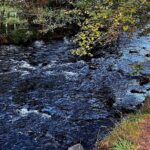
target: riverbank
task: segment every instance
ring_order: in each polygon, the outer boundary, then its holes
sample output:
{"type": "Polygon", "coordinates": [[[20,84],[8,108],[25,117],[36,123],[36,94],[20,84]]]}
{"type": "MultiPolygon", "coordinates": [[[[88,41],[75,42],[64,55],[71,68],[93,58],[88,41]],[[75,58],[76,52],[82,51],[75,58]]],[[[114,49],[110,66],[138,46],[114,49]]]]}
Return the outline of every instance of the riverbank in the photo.
{"type": "Polygon", "coordinates": [[[137,113],[128,115],[128,116],[121,121],[113,130],[105,139],[98,143],[98,150],[139,150],[149,150],[150,143],[149,142],[150,134],[149,130],[150,126],[149,120],[150,122],[150,98],[147,98],[144,104],[141,108],[137,113]]]}
{"type": "MultiPolygon", "coordinates": [[[[146,67],[145,67],[140,64],[147,64],[148,68],[146,69],[149,70],[150,66],[149,54],[150,52],[150,44],[148,39],[146,43],[146,41],[141,39],[144,37],[139,37],[139,39],[137,39],[137,44],[133,50],[132,47],[130,51],[128,51],[134,55],[134,60],[138,61],[138,65],[133,67],[136,70],[131,74],[136,76],[139,81],[140,85],[143,86],[147,87],[145,91],[145,93],[141,88],[133,90],[132,89],[132,93],[137,93],[138,97],[137,98],[140,102],[140,99],[142,95],[143,92],[145,99],[145,100],[141,108],[139,105],[140,110],[136,113],[128,115],[118,124],[116,126],[108,136],[104,138],[105,139],[98,143],[99,147],[99,150],[111,150],[109,149],[116,150],[149,150],[149,130],[150,124],[149,126],[150,110],[150,97],[149,99],[150,94],[149,91],[150,87],[149,82],[150,84],[150,76],[149,71],[144,73],[143,71],[144,71],[146,67]],[[141,59],[142,57],[137,53],[136,48],[140,49],[139,45],[142,45],[146,47],[147,51],[139,51],[140,54],[145,55],[145,58],[141,59]],[[141,78],[139,75],[146,75],[141,78]]],[[[130,59],[129,55],[126,53],[124,57],[130,59]]],[[[130,99],[131,104],[134,100],[135,99],[130,99]]],[[[130,72],[129,68],[127,66],[126,69],[130,72]]],[[[130,47],[128,44],[128,48],[130,49],[130,47]]],[[[146,36],[149,37],[149,35],[146,36]]],[[[133,86],[133,85],[134,84],[130,85],[133,86]]]]}
{"type": "Polygon", "coordinates": [[[0,5],[0,35],[0,44],[13,43],[17,44],[31,42],[37,39],[53,39],[53,34],[58,37],[60,37],[62,33],[68,33],[68,27],[71,26],[74,28],[73,40],[77,46],[72,50],[72,54],[77,55],[81,57],[91,57],[95,56],[94,51],[99,49],[99,48],[104,50],[109,49],[117,44],[120,36],[123,32],[132,33],[136,31],[136,29],[144,26],[148,23],[149,17],[147,12],[149,11],[149,1],[145,0],[141,0],[137,2],[136,0],[121,2],[123,1],[103,1],[79,0],[61,1],[55,0],[51,1],[47,0],[41,1],[24,1],[3,1],[0,5]]]}
{"type": "Polygon", "coordinates": [[[63,28],[58,28],[53,31],[54,32],[50,31],[44,34],[37,31],[39,29],[31,29],[33,30],[26,29],[22,29],[11,32],[8,34],[4,34],[0,33],[0,45],[8,45],[12,44],[21,45],[29,45],[33,43],[34,41],[39,40],[44,40],[42,41],[47,42],[53,40],[62,40],[65,36],[70,37],[71,37],[76,34],[79,29],[80,28],[76,25],[71,25],[63,28]]]}

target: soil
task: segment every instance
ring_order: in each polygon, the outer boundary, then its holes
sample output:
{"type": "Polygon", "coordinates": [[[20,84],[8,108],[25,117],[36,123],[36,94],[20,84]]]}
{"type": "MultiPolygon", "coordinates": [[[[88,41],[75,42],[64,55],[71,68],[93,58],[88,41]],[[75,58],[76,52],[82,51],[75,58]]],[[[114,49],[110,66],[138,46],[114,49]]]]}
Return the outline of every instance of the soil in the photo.
{"type": "Polygon", "coordinates": [[[150,118],[147,119],[140,125],[142,130],[141,131],[141,132],[138,143],[139,147],[138,150],[150,150],[150,118]]]}

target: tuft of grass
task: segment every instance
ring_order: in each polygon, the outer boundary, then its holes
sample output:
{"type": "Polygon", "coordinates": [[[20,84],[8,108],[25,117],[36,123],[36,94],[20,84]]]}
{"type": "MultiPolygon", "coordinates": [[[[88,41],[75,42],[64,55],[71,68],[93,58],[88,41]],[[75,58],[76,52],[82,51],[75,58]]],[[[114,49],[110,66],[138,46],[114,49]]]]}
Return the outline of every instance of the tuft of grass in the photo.
{"type": "Polygon", "coordinates": [[[133,145],[134,144],[130,142],[130,141],[122,139],[118,140],[120,141],[116,141],[118,142],[114,144],[113,148],[110,149],[112,150],[135,150],[136,147],[133,145]]]}
{"type": "Polygon", "coordinates": [[[131,76],[137,75],[141,74],[141,72],[144,68],[145,67],[141,64],[134,64],[133,66],[132,64],[133,73],[132,71],[131,76]]]}

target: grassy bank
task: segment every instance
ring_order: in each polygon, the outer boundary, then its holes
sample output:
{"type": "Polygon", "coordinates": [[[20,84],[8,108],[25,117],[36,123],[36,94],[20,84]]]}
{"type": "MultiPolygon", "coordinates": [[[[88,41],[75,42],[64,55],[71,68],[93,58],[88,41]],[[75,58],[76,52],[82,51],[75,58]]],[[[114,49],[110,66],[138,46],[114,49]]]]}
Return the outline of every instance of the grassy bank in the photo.
{"type": "Polygon", "coordinates": [[[140,145],[139,144],[140,137],[142,129],[142,123],[144,123],[149,117],[150,119],[150,98],[147,98],[147,99],[144,104],[141,108],[137,113],[128,115],[128,116],[121,121],[122,122],[118,124],[106,138],[98,143],[99,150],[138,150],[140,145]]]}

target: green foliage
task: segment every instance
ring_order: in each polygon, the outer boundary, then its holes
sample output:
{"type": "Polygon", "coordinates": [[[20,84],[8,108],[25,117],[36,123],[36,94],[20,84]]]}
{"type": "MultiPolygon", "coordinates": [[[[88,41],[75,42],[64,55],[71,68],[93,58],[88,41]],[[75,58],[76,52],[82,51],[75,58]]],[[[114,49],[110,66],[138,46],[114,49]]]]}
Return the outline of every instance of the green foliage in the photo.
{"type": "Polygon", "coordinates": [[[79,10],[75,9],[61,8],[56,8],[45,6],[46,7],[41,6],[37,6],[32,2],[27,3],[22,1],[23,2],[18,3],[17,1],[12,2],[8,1],[6,1],[0,4],[0,26],[1,24],[0,33],[2,33],[12,35],[17,35],[15,36],[13,41],[16,40],[17,42],[20,41],[26,42],[28,40],[32,37],[31,34],[26,34],[24,31],[28,30],[36,30],[36,32],[42,35],[44,35],[50,31],[52,32],[59,28],[64,28],[69,26],[73,24],[80,24],[81,19],[80,16],[79,10]],[[19,33],[20,29],[22,32],[20,34],[19,36],[19,33]],[[21,39],[26,38],[23,40],[21,39]]]}
{"type": "Polygon", "coordinates": [[[43,27],[47,29],[47,31],[53,31],[55,29],[64,27],[70,24],[77,23],[81,22],[80,21],[80,18],[78,14],[75,10],[70,11],[68,10],[62,9],[54,10],[46,8],[38,8],[38,11],[36,8],[37,15],[36,13],[36,17],[33,21],[33,24],[39,24],[43,26],[43,27]]]}
{"type": "Polygon", "coordinates": [[[29,30],[25,29],[20,29],[12,32],[11,33],[10,37],[12,42],[16,44],[23,43],[25,43],[29,41],[30,40],[34,39],[37,35],[35,34],[39,34],[34,31],[29,30]]]}
{"type": "Polygon", "coordinates": [[[141,64],[135,64],[132,66],[133,72],[131,74],[132,76],[141,74],[141,72],[144,68],[145,67],[141,64]]]}
{"type": "Polygon", "coordinates": [[[121,139],[114,144],[113,148],[110,149],[112,150],[135,150],[135,146],[129,141],[122,139],[121,139]]]}
{"type": "Polygon", "coordinates": [[[49,6],[47,0],[38,1],[39,4],[33,1],[28,2],[24,1],[13,1],[7,0],[9,1],[3,1],[0,5],[0,23],[5,28],[6,34],[10,26],[14,26],[14,30],[27,29],[34,27],[36,27],[37,32],[45,34],[49,31],[53,32],[58,28],[64,28],[75,24],[80,26],[80,32],[72,39],[78,46],[78,48],[72,51],[73,54],[81,56],[93,56],[92,51],[95,47],[95,46],[99,45],[100,47],[111,46],[116,42],[122,32],[130,32],[134,31],[136,26],[140,24],[141,20],[145,25],[150,16],[147,15],[150,9],[150,2],[147,0],[102,0],[96,1],[98,0],[82,0],[76,1],[72,0],[68,2],[67,0],[63,2],[61,7],[61,4],[56,5],[57,1],[54,0],[49,3],[49,6]],[[55,2],[55,5],[51,4],[55,2]],[[64,8],[64,4],[66,5],[64,8]]]}
{"type": "Polygon", "coordinates": [[[1,20],[0,22],[6,26],[11,25],[17,24],[18,25],[23,25],[27,23],[27,21],[24,17],[19,15],[22,11],[21,8],[20,8],[17,6],[13,5],[9,3],[3,3],[5,4],[0,4],[0,16],[1,20]]]}
{"type": "Polygon", "coordinates": [[[91,56],[92,56],[92,51],[96,45],[99,45],[100,47],[104,47],[105,45],[110,46],[118,39],[119,35],[123,32],[130,32],[135,31],[135,26],[140,23],[138,22],[140,21],[143,10],[145,10],[150,6],[150,2],[146,0],[141,0],[137,2],[137,0],[118,0],[117,2],[112,0],[107,0],[99,2],[94,5],[93,1],[87,0],[83,0],[77,3],[77,7],[82,8],[82,12],[84,16],[87,16],[81,27],[81,29],[79,33],[75,36],[74,41],[76,43],[80,46],[71,53],[82,56],[86,55],[91,56]]]}

